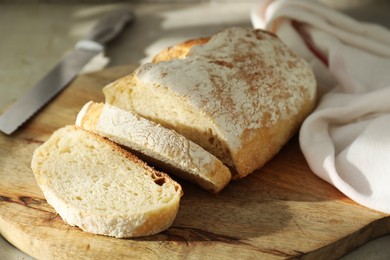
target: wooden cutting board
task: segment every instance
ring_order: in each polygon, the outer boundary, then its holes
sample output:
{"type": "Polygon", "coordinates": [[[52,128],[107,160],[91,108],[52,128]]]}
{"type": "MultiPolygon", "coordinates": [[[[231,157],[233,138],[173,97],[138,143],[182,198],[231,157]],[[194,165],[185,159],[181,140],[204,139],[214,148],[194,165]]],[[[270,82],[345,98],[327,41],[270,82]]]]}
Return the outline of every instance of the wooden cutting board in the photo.
{"type": "Polygon", "coordinates": [[[233,182],[218,195],[212,195],[191,184],[181,181],[185,193],[176,219],[171,228],[157,235],[133,239],[118,239],[85,233],[76,227],[72,227],[66,224],[46,201],[35,181],[30,165],[33,150],[49,137],[54,130],[68,124],[73,124],[76,116],[83,104],[90,100],[103,101],[102,87],[111,81],[131,72],[136,66],[123,66],[80,76],[75,81],[17,132],[11,136],[0,134],[0,234],[14,245],[31,256],[41,259],[60,259],[64,258],[79,259],[221,259],[271,259],[303,257],[303,258],[326,259],[339,257],[371,239],[390,232],[390,219],[388,215],[365,208],[353,202],[331,186],[314,175],[308,167],[299,148],[297,138],[293,138],[272,161],[264,167],[240,181],[233,182]]]}

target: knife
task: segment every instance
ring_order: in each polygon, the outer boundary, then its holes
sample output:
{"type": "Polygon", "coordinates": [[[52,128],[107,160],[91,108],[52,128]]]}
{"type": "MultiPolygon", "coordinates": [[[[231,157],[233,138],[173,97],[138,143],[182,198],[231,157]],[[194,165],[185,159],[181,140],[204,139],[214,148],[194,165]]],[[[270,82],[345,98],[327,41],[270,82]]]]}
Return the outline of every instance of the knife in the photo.
{"type": "Polygon", "coordinates": [[[6,134],[11,134],[37,111],[48,102],[59,92],[70,83],[90,60],[98,54],[104,51],[104,46],[122,31],[126,24],[134,20],[134,14],[129,10],[117,10],[111,12],[100,20],[96,24],[85,38],[76,43],[72,51],[50,71],[34,86],[22,96],[0,116],[0,130],[6,134]]]}

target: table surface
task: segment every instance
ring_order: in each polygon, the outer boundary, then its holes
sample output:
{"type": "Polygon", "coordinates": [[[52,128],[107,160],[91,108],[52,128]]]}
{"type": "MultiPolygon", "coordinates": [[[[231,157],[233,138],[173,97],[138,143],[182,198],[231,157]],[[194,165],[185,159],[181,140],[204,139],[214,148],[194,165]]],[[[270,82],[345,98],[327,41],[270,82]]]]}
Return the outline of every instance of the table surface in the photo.
{"type": "MultiPolygon", "coordinates": [[[[132,4],[114,4],[104,5],[92,4],[84,5],[80,4],[66,5],[56,4],[12,5],[0,4],[0,35],[4,36],[0,42],[0,111],[30,87],[63,56],[93,25],[100,16],[107,11],[121,7],[129,7],[135,11],[137,18],[134,24],[126,28],[122,34],[109,45],[106,51],[106,57],[100,56],[96,58],[85,68],[84,72],[125,64],[134,64],[148,61],[152,55],[165,47],[187,39],[210,35],[226,27],[233,26],[250,26],[249,13],[256,1],[244,1],[239,3],[232,1],[216,1],[197,3],[168,3],[163,1],[159,3],[132,4]]],[[[387,14],[390,10],[390,1],[377,1],[373,4],[366,6],[356,6],[342,10],[360,20],[376,22],[390,28],[390,18],[387,14]]],[[[384,259],[390,257],[390,235],[373,240],[347,255],[343,259],[384,259]]],[[[11,245],[0,236],[0,259],[29,259],[31,258],[11,245]]]]}

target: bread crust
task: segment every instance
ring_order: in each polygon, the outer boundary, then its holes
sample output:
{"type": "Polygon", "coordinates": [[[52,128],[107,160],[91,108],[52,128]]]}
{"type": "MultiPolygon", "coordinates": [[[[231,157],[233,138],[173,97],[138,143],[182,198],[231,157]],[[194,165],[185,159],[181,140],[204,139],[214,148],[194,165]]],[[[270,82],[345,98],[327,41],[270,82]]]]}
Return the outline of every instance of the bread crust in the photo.
{"type": "Polygon", "coordinates": [[[185,58],[190,50],[193,46],[206,44],[210,39],[210,37],[205,37],[201,38],[188,40],[184,42],[167,48],[161,51],[153,57],[152,62],[156,63],[164,61],[168,61],[174,59],[181,59],[185,58]]]}

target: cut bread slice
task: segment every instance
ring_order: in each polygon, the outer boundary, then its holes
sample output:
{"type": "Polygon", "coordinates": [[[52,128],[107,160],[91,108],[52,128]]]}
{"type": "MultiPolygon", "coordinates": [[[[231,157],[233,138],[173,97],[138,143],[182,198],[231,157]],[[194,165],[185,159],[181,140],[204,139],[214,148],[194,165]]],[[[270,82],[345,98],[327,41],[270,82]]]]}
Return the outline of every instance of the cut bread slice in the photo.
{"type": "Polygon", "coordinates": [[[214,193],[218,193],[228,184],[231,179],[231,174],[229,170],[222,162],[199,146],[178,133],[132,113],[108,104],[99,103],[95,103],[91,101],[82,108],[77,117],[76,124],[88,130],[92,131],[117,143],[145,155],[146,160],[151,161],[157,166],[162,168],[166,172],[170,172],[182,178],[196,183],[203,188],[214,193]]]}
{"type": "Polygon", "coordinates": [[[233,27],[224,30],[208,39],[188,41],[165,50],[156,56],[153,63],[143,64],[133,73],[107,85],[103,90],[107,103],[123,108],[180,133],[214,155],[227,165],[233,167],[237,173],[232,176],[236,179],[244,177],[269,161],[298,130],[302,122],[315,106],[316,82],[311,66],[295,54],[274,35],[269,32],[247,28],[233,27]]]}
{"type": "Polygon", "coordinates": [[[63,220],[73,226],[77,226],[88,232],[121,238],[126,237],[135,237],[155,234],[168,228],[173,222],[177,213],[182,192],[180,185],[174,181],[166,174],[157,171],[150,167],[133,155],[112,142],[90,132],[75,126],[67,126],[54,132],[48,140],[34,151],[31,166],[38,184],[42,190],[49,204],[56,210],[63,220]]]}

